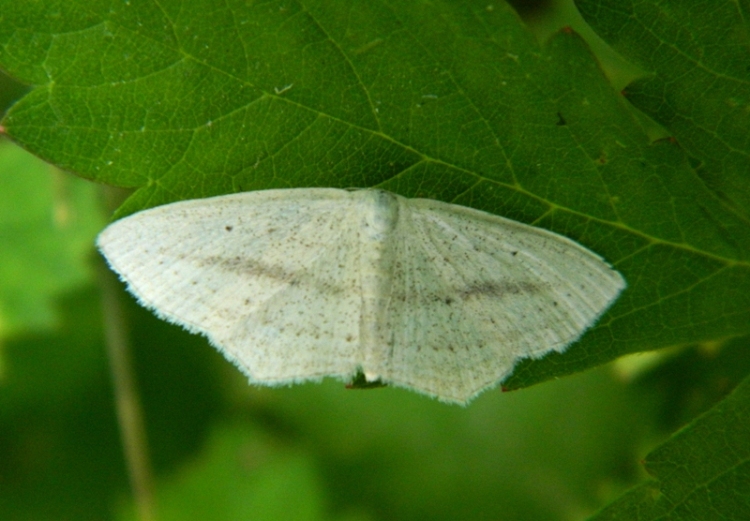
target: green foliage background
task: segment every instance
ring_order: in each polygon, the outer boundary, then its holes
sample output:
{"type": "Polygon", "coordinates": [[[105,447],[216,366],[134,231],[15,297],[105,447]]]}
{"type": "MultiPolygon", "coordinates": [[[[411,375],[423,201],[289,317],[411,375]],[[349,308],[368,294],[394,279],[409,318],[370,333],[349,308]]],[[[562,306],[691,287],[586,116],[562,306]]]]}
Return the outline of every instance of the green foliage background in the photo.
{"type": "MultiPolygon", "coordinates": [[[[337,382],[272,390],[252,388],[207,345],[129,304],[126,313],[154,462],[159,519],[580,519],[592,514],[641,477],[637,461],[668,431],[684,429],[645,459],[650,478],[601,512],[600,519],[687,519],[710,507],[729,520],[750,518],[750,436],[748,383],[740,384],[750,369],[746,334],[750,328],[749,208],[750,54],[747,5],[727,1],[689,7],[680,2],[578,1],[585,24],[569,4],[567,21],[597,47],[602,37],[632,68],[607,60],[602,67],[577,31],[556,30],[542,43],[503,2],[285,2],[0,0],[0,67],[29,88],[1,121],[6,135],[27,150],[64,170],[97,182],[135,189],[116,216],[172,201],[254,189],[303,186],[380,187],[408,196],[429,197],[472,206],[563,233],[601,254],[624,275],[630,286],[601,322],[565,353],[522,363],[504,385],[508,390],[545,382],[513,393],[487,392],[463,410],[397,390],[347,391],[337,382]],[[627,353],[666,349],[629,385],[604,364],[627,353]]],[[[108,375],[92,238],[107,220],[91,183],[54,170],[4,141],[0,146],[0,369],[0,515],[4,519],[129,519],[132,513],[108,375]]]]}

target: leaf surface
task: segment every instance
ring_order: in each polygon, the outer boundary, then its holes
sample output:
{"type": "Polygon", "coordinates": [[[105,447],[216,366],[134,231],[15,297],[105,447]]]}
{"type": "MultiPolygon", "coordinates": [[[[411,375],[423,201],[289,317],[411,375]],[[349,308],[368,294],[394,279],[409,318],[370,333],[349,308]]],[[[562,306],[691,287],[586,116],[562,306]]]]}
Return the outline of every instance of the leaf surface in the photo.
{"type": "MultiPolygon", "coordinates": [[[[9,135],[43,158],[96,181],[138,188],[117,215],[176,200],[264,188],[308,186],[379,187],[408,196],[428,197],[471,206],[565,234],[602,255],[624,275],[630,286],[598,325],[564,354],[521,363],[506,385],[514,388],[595,366],[629,352],[743,334],[750,331],[750,230],[745,213],[706,183],[689,159],[699,156],[668,141],[652,143],[621,96],[614,92],[585,45],[575,33],[563,30],[541,47],[506,4],[479,2],[225,2],[200,1],[128,2],[81,1],[32,3],[0,1],[0,64],[13,75],[36,86],[2,121],[9,135]]],[[[708,109],[709,97],[698,97],[693,108],[700,112],[708,109]]],[[[730,115],[731,106],[709,106],[730,115]]]]}

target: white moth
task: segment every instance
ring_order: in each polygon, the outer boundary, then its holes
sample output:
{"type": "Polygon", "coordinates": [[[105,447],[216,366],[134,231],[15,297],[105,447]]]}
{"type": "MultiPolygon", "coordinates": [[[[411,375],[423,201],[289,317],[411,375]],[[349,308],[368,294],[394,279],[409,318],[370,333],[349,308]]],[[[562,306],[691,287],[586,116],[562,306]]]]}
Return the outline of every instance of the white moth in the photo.
{"type": "Polygon", "coordinates": [[[561,235],[473,209],[427,199],[408,199],[380,190],[307,189],[257,191],[174,203],[143,211],[113,223],[98,238],[98,247],[138,300],[164,319],[203,334],[255,384],[278,385],[332,376],[348,380],[361,373],[365,378],[419,391],[447,402],[466,403],[483,390],[507,378],[520,358],[539,358],[552,351],[561,352],[580,337],[614,301],[627,283],[600,256],[561,235]]]}

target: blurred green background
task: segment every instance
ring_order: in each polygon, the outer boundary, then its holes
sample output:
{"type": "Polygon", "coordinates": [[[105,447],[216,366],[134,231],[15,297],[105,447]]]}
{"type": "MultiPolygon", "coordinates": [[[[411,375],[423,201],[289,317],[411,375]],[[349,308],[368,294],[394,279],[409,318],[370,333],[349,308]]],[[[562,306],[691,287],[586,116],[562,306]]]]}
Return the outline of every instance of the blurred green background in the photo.
{"type": "MultiPolygon", "coordinates": [[[[159,519],[350,520],[569,520],[586,518],[644,476],[637,462],[668,433],[717,402],[747,371],[744,340],[721,349],[686,348],[656,357],[641,355],[623,362],[510,393],[489,390],[466,408],[445,405],[400,389],[348,390],[335,381],[275,389],[249,387],[242,376],[201,338],[160,321],[141,308],[121,289],[137,384],[144,411],[159,519]]],[[[109,219],[99,187],[44,164],[8,142],[0,141],[0,480],[0,520],[123,520],[136,518],[120,437],[104,338],[101,261],[93,248],[93,238],[109,219]]],[[[578,18],[569,2],[549,2],[535,8],[524,2],[519,9],[541,38],[564,25],[572,25],[596,47],[598,41],[578,18]]],[[[636,73],[599,44],[598,52],[614,85],[624,85],[636,73]]],[[[5,76],[0,78],[0,104],[6,108],[25,91],[5,76]]]]}

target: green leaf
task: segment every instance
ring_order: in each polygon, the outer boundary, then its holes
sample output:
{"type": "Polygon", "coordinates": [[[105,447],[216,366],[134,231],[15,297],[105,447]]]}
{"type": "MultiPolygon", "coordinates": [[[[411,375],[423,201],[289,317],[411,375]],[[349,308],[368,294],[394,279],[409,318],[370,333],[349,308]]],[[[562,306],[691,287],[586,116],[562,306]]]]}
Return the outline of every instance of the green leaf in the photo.
{"type": "Polygon", "coordinates": [[[698,175],[707,186],[747,218],[750,205],[750,185],[748,179],[750,120],[750,5],[746,2],[681,2],[677,0],[638,1],[630,0],[575,0],[584,17],[610,45],[651,74],[627,87],[625,96],[639,109],[668,129],[696,162],[698,175]]]}
{"type": "Polygon", "coordinates": [[[49,328],[59,323],[52,306],[52,299],[64,291],[77,287],[91,278],[87,264],[93,238],[105,221],[98,207],[93,186],[78,179],[62,174],[21,149],[7,142],[0,142],[0,239],[3,253],[0,257],[0,338],[39,328],[49,328]]]}
{"type": "MultiPolygon", "coordinates": [[[[117,215],[176,200],[262,188],[307,186],[380,187],[408,196],[422,196],[464,204],[560,232],[601,254],[625,276],[630,287],[596,327],[566,353],[520,364],[506,386],[517,387],[595,366],[629,352],[750,333],[750,228],[744,215],[707,188],[681,149],[670,141],[652,144],[624,100],[614,92],[583,41],[571,31],[562,31],[541,47],[506,4],[481,2],[289,1],[253,4],[237,1],[219,4],[210,0],[147,2],[68,1],[24,2],[0,0],[0,65],[35,88],[9,112],[3,122],[8,134],[47,160],[97,181],[138,188],[117,215]]],[[[703,111],[705,98],[697,98],[694,109],[703,111]]]]}
{"type": "Polygon", "coordinates": [[[592,521],[626,520],[633,521],[699,519],[743,520],[750,519],[750,379],[746,379],[728,398],[676,434],[672,438],[649,454],[645,462],[646,470],[655,478],[634,489],[592,518],[592,521]]]}

